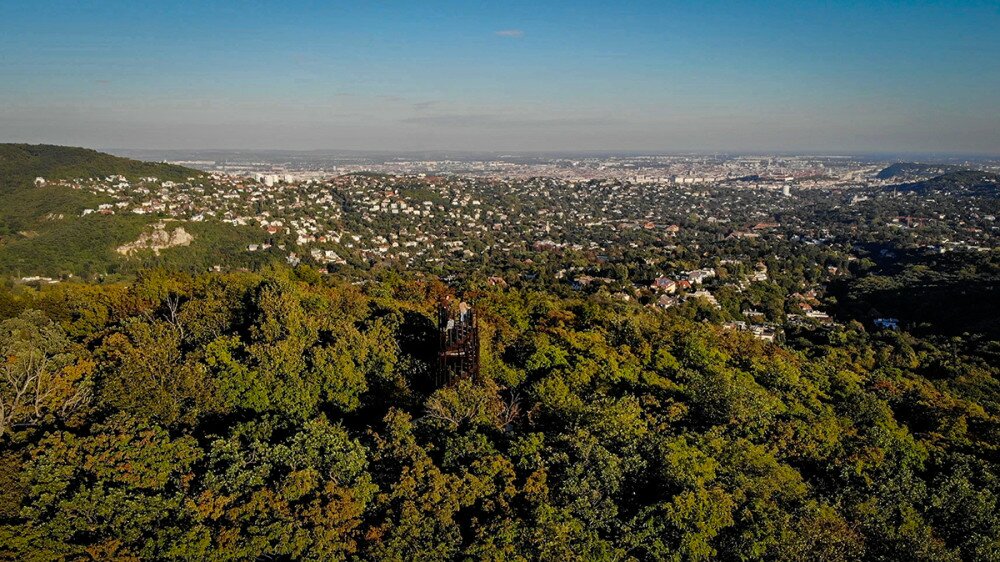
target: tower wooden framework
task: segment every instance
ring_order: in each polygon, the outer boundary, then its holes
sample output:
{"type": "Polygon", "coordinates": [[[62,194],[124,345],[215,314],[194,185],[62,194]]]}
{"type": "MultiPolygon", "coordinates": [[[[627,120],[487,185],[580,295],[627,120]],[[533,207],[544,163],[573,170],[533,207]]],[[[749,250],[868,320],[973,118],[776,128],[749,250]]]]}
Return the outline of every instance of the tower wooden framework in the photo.
{"type": "Polygon", "coordinates": [[[477,317],[471,306],[464,302],[456,303],[449,299],[440,304],[438,314],[438,328],[439,334],[438,361],[435,384],[439,387],[448,385],[462,378],[476,378],[479,372],[479,338],[477,317]]]}

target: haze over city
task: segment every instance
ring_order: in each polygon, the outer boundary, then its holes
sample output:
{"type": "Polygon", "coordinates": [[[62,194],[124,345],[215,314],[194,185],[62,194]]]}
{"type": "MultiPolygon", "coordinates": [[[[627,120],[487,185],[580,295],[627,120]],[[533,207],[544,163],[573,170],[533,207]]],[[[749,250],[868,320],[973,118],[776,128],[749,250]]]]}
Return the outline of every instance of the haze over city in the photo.
{"type": "Polygon", "coordinates": [[[77,145],[98,148],[194,149],[582,151],[826,151],[842,153],[922,152],[1000,155],[1000,113],[996,108],[1000,81],[1000,6],[995,2],[598,2],[508,2],[486,5],[464,2],[254,2],[250,3],[16,2],[0,1],[0,129],[4,141],[77,145]]]}

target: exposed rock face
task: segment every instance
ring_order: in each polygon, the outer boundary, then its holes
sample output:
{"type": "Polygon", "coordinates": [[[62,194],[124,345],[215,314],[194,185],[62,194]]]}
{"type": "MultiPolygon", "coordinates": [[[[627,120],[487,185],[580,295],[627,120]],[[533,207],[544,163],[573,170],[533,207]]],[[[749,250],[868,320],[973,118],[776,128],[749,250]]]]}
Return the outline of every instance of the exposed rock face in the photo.
{"type": "Polygon", "coordinates": [[[116,252],[127,256],[135,252],[143,250],[151,250],[158,256],[160,250],[177,246],[189,246],[194,239],[192,235],[179,226],[168,233],[165,223],[161,222],[153,225],[153,230],[142,233],[136,241],[118,247],[116,252]]]}

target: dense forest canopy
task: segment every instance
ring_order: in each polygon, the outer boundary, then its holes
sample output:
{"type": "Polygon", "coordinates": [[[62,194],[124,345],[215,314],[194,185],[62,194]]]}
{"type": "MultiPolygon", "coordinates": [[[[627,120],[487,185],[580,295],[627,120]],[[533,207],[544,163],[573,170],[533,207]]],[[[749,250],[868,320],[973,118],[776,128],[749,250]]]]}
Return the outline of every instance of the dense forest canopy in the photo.
{"type": "Polygon", "coordinates": [[[254,273],[183,275],[149,271],[133,283],[10,288],[0,292],[0,340],[5,378],[0,426],[0,557],[13,560],[97,559],[526,560],[737,560],[996,560],[1000,548],[999,410],[996,364],[961,346],[940,345],[896,331],[869,332],[854,322],[793,350],[697,320],[697,308],[669,315],[597,295],[562,297],[540,291],[487,287],[463,295],[479,312],[483,339],[481,377],[442,388],[429,386],[435,347],[434,306],[449,289],[433,279],[390,274],[359,285],[303,267],[254,273]]]}

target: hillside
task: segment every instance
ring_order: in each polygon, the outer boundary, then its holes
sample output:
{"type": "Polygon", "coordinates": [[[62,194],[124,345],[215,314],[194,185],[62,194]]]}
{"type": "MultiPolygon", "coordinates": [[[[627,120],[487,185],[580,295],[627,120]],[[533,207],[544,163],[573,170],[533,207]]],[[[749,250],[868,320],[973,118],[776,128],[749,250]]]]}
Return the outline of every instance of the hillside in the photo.
{"type": "Polygon", "coordinates": [[[227,265],[233,267],[252,267],[269,261],[274,257],[264,253],[250,254],[244,250],[248,244],[259,242],[261,232],[249,227],[239,227],[215,221],[172,223],[170,229],[181,228],[195,237],[190,245],[167,248],[158,252],[151,249],[137,251],[124,255],[115,250],[142,238],[143,233],[151,229],[155,219],[133,215],[106,215],[96,214],[84,217],[74,216],[60,219],[41,219],[31,230],[0,237],[0,275],[18,277],[41,275],[56,278],[70,275],[88,277],[110,274],[132,275],[146,267],[161,266],[180,271],[204,271],[215,265],[227,265]]]}
{"type": "Polygon", "coordinates": [[[960,166],[941,164],[907,163],[895,163],[881,170],[876,176],[879,179],[888,179],[911,180],[933,176],[952,172],[962,170],[960,166]]]}
{"type": "Polygon", "coordinates": [[[939,192],[957,195],[997,196],[1000,188],[1000,175],[981,171],[962,170],[948,173],[926,180],[904,184],[896,188],[902,191],[914,191],[922,194],[939,192]]]}
{"type": "Polygon", "coordinates": [[[11,144],[0,144],[0,190],[25,186],[39,176],[48,180],[99,177],[111,175],[121,175],[131,179],[147,176],[156,177],[162,180],[182,181],[189,177],[201,176],[202,172],[176,165],[140,161],[114,156],[85,148],[49,145],[11,144]]]}
{"type": "Polygon", "coordinates": [[[202,271],[221,262],[236,266],[250,266],[269,261],[271,256],[248,256],[244,250],[248,244],[259,241],[260,231],[249,227],[238,227],[211,220],[183,226],[195,236],[192,244],[162,252],[140,251],[122,255],[114,249],[136,240],[144,230],[157,221],[157,217],[128,214],[103,215],[95,213],[83,216],[84,211],[115,201],[106,195],[55,183],[60,180],[121,175],[133,180],[143,177],[155,177],[162,181],[185,181],[188,177],[202,177],[202,172],[174,165],[138,161],[80,148],[45,145],[0,144],[0,190],[3,200],[0,210],[0,275],[17,277],[44,276],[50,277],[91,276],[119,273],[131,274],[151,265],[169,265],[179,270],[202,271]],[[35,177],[45,177],[47,185],[35,186],[35,177]]]}

